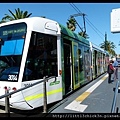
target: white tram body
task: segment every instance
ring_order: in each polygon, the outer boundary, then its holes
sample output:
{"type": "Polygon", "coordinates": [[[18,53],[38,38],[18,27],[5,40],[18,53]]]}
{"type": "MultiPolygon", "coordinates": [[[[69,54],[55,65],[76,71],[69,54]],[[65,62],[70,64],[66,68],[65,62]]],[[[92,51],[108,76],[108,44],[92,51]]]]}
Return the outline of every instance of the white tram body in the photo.
{"type": "Polygon", "coordinates": [[[97,76],[98,77],[103,74],[108,70],[106,69],[108,64],[107,57],[108,53],[107,55],[106,51],[101,48],[97,45],[91,42],[90,42],[92,54],[91,53],[92,59],[92,75],[94,80],[97,76]]]}
{"type": "MultiPolygon", "coordinates": [[[[3,38],[4,44],[1,44],[1,48],[0,55],[1,59],[0,60],[1,67],[0,70],[3,71],[6,69],[7,69],[7,71],[2,74],[0,80],[0,96],[4,94],[5,94],[5,88],[3,87],[7,87],[9,90],[9,92],[13,91],[12,89],[14,88],[19,89],[26,86],[42,80],[43,76],[39,77],[36,79],[27,80],[23,80],[23,76],[25,65],[29,60],[26,62],[27,55],[28,53],[28,49],[30,42],[32,31],[39,33],[46,34],[48,34],[52,36],[55,36],[56,44],[60,44],[60,28],[57,22],[56,22],[52,20],[46,19],[39,17],[32,17],[34,18],[29,18],[16,20],[0,24],[0,28],[4,27],[2,32],[0,36],[2,40],[3,38]],[[11,35],[12,33],[12,38],[6,39],[10,33],[11,35]],[[19,26],[21,27],[16,27],[18,23],[22,23],[24,24],[19,26]],[[18,64],[14,64],[14,62],[17,62],[20,61],[18,64]],[[14,56],[18,56],[19,57],[14,59],[14,56]],[[10,68],[11,66],[11,70],[9,70],[7,68],[10,68]],[[18,71],[17,67],[19,67],[19,71],[18,71]],[[20,58],[22,60],[17,60],[20,58]],[[25,26],[27,27],[25,29],[24,25],[25,26]],[[15,24],[16,26],[12,25],[15,24]],[[13,68],[14,67],[15,67],[17,68],[13,68]]],[[[10,106],[14,108],[25,110],[29,109],[33,109],[40,106],[43,106],[44,101],[43,98],[43,82],[39,84],[34,86],[20,92],[11,95],[10,102],[10,106]]],[[[59,75],[59,70],[61,70],[61,62],[59,61],[57,66],[58,66],[57,70],[56,82],[53,81],[55,81],[54,77],[46,82],[47,96],[47,102],[50,103],[57,101],[62,99],[62,81],[60,73],[59,75]]],[[[53,51],[51,51],[53,55],[54,53],[57,55],[57,59],[60,60],[61,58],[61,54],[59,54],[61,50],[60,46],[56,46],[57,48],[57,52],[55,48],[53,51]]],[[[1,98],[3,99],[0,99],[0,105],[5,105],[5,98],[1,98]]],[[[37,43],[40,48],[40,44],[42,44],[42,37],[40,37],[41,39],[41,43],[37,43]]],[[[28,72],[27,69],[25,74],[29,74],[30,70],[28,72]]],[[[54,61],[50,63],[55,65],[54,61]]],[[[36,37],[32,38],[35,39],[35,38],[36,37]]]]}
{"type": "MultiPolygon", "coordinates": [[[[20,19],[0,24],[0,96],[5,95],[5,88],[12,92],[14,88],[18,90],[32,84],[43,80],[43,77],[48,76],[55,76],[55,78],[52,78],[46,82],[47,104],[53,103],[61,100],[67,95],[78,88],[88,83],[102,74],[106,72],[105,67],[105,58],[106,56],[105,51],[96,46],[86,39],[79,35],[73,32],[66,27],[60,24],[55,21],[45,18],[39,17],[32,17],[30,18],[20,19]]],[[[10,104],[10,107],[23,110],[28,110],[43,106],[44,104],[44,86],[42,81],[41,83],[11,95],[9,100],[10,104]]],[[[0,100],[0,105],[5,106],[5,97],[0,100]]]]}

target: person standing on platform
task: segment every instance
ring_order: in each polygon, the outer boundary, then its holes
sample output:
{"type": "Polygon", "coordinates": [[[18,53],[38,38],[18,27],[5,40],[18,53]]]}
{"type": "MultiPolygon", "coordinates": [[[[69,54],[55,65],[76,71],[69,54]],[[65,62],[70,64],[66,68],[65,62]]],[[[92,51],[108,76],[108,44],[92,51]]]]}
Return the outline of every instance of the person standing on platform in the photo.
{"type": "Polygon", "coordinates": [[[113,77],[112,77],[114,81],[117,79],[118,79],[118,63],[116,59],[117,58],[113,58],[113,64],[112,64],[115,69],[113,75],[113,77]]]}
{"type": "Polygon", "coordinates": [[[111,83],[112,82],[111,77],[111,76],[114,72],[115,69],[112,64],[113,64],[113,60],[110,60],[109,62],[107,71],[108,75],[108,83],[111,83]]]}

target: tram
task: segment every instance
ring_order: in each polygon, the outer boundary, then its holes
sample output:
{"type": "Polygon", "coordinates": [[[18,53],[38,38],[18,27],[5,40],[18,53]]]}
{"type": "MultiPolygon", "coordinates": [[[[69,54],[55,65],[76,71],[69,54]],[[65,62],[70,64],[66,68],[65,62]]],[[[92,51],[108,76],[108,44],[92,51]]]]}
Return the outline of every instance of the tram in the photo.
{"type": "MultiPolygon", "coordinates": [[[[52,78],[46,82],[47,100],[47,104],[53,103],[63,99],[63,97],[85,84],[91,81],[100,75],[106,72],[106,64],[107,66],[106,58],[109,59],[107,52],[96,46],[88,40],[75,33],[68,29],[64,26],[56,21],[45,18],[39,17],[32,17],[28,18],[20,19],[0,24],[0,96],[5,94],[5,87],[9,88],[9,92],[13,91],[13,88],[19,89],[37,82],[43,80],[43,76],[56,76],[56,81],[52,78]]],[[[43,83],[39,84],[19,92],[13,94],[9,100],[10,104],[10,107],[22,110],[30,110],[38,107],[43,106],[43,83]]],[[[0,105],[5,105],[5,97],[0,100],[0,105]]]]}

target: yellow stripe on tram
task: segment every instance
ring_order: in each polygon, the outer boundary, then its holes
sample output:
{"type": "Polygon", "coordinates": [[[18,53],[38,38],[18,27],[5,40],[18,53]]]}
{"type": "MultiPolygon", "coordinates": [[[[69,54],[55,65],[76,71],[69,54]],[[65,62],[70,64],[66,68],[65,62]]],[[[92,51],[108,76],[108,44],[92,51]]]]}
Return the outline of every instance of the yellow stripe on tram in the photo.
{"type": "MultiPolygon", "coordinates": [[[[25,100],[28,101],[38,99],[38,98],[42,98],[43,97],[43,93],[39,94],[38,94],[30,96],[25,97],[25,100]]],[[[47,92],[47,95],[51,95],[54,94],[61,92],[62,92],[62,88],[59,89],[55,90],[54,90],[47,92]]]]}

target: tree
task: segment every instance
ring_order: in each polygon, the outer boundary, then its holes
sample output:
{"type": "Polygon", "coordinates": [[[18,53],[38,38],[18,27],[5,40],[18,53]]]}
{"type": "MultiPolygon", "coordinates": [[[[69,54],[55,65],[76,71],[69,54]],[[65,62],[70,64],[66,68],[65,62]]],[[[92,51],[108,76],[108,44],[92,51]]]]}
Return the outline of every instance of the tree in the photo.
{"type": "Polygon", "coordinates": [[[116,52],[112,49],[110,50],[110,54],[114,55],[112,56],[117,56],[116,52]]]}
{"type": "Polygon", "coordinates": [[[84,32],[79,32],[78,34],[86,39],[88,39],[89,38],[88,34],[87,34],[83,31],[84,32]]]}
{"type": "Polygon", "coordinates": [[[75,31],[76,27],[76,21],[74,17],[70,17],[70,19],[68,19],[67,26],[67,28],[71,30],[71,31],[75,31]]]}
{"type": "Polygon", "coordinates": [[[115,55],[116,55],[115,51],[114,50],[116,47],[114,43],[110,41],[106,41],[108,40],[104,41],[104,42],[100,44],[100,47],[104,49],[105,51],[105,47],[106,45],[106,50],[111,54],[114,56],[115,55]]]}
{"type": "Polygon", "coordinates": [[[23,12],[23,11],[20,10],[19,8],[18,9],[15,9],[15,13],[12,12],[11,10],[8,9],[8,11],[11,13],[11,15],[5,14],[5,17],[2,18],[2,21],[0,23],[7,22],[7,21],[17,20],[17,19],[27,18],[30,17],[32,15],[32,13],[28,14],[28,11],[23,12]],[[11,16],[12,15],[12,16],[11,16]]]}
{"type": "MultiPolygon", "coordinates": [[[[76,29],[77,24],[79,28],[82,29],[77,22],[74,17],[70,17],[70,19],[68,19],[67,26],[67,28],[71,30],[71,31],[75,31],[76,29]]],[[[82,31],[78,33],[78,34],[86,39],[87,38],[88,39],[89,38],[85,31],[82,31]]]]}

